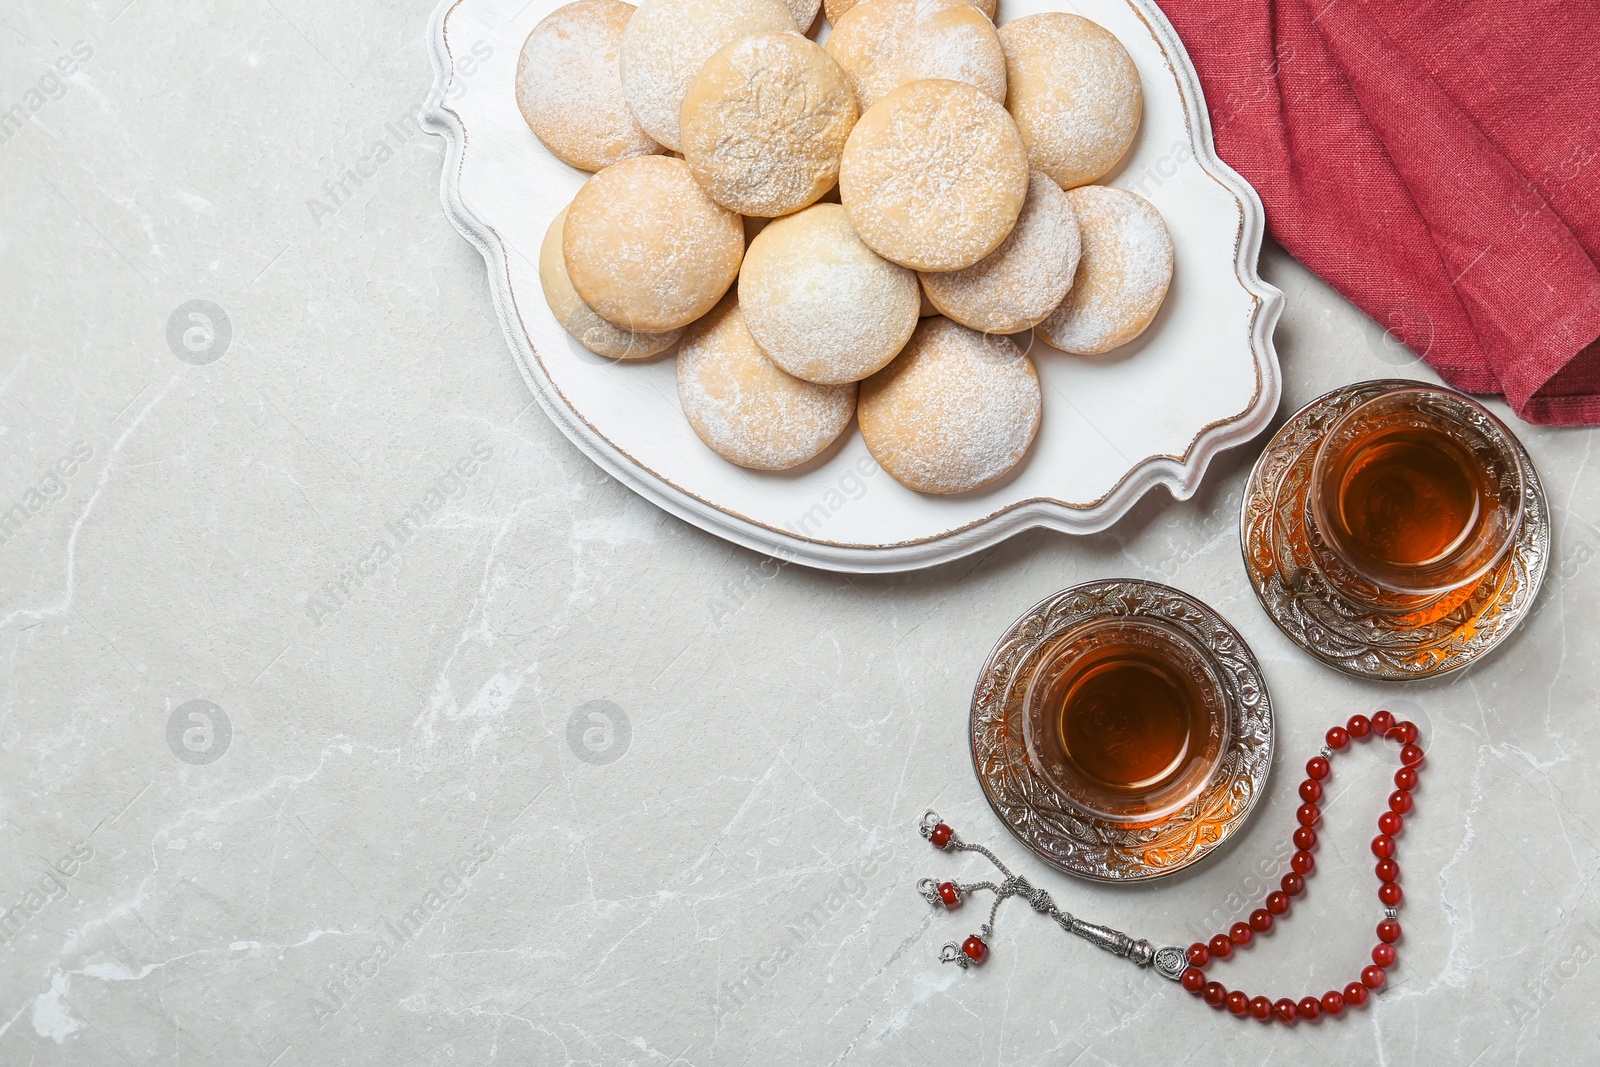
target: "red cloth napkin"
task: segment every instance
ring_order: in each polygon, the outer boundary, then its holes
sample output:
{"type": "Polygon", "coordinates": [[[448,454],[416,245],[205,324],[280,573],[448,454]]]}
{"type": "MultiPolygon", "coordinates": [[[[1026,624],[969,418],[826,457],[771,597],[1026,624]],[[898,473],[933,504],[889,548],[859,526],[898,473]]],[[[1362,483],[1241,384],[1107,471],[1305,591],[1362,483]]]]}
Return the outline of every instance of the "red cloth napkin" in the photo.
{"type": "Polygon", "coordinates": [[[1205,91],[1219,155],[1254,185],[1266,206],[1270,232],[1286,249],[1464,391],[1503,394],[1520,417],[1536,424],[1600,423],[1600,9],[1584,0],[1158,0],[1187,47],[1205,91]]]}

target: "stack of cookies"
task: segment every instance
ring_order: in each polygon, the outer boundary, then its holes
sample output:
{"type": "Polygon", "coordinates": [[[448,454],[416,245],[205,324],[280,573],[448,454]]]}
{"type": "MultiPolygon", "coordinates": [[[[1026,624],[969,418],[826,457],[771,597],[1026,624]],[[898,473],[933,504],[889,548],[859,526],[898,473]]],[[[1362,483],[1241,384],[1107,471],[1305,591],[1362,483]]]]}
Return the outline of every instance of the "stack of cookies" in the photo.
{"type": "Polygon", "coordinates": [[[555,320],[585,347],[614,360],[642,359],[676,347],[678,392],[684,413],[700,440],[728,461],[760,471],[790,469],[823,453],[856,419],[872,456],[897,480],[920,493],[962,493],[1000,478],[1026,455],[1041,419],[1042,395],[1035,366],[1014,336],[1030,332],[1066,354],[1102,354],[1137,337],[1155,317],[1170,283],[1174,249],[1156,208],[1132,192],[1091,184],[1117,165],[1140,127],[1142,92],[1135,64],[1113,34],[1080,16],[1054,11],[995,25],[995,0],[827,0],[824,45],[807,36],[822,0],[576,0],[541,20],[524,45],[517,73],[517,101],[534,135],[563,162],[594,174],[550,224],[539,258],[542,286],[555,320]]]}

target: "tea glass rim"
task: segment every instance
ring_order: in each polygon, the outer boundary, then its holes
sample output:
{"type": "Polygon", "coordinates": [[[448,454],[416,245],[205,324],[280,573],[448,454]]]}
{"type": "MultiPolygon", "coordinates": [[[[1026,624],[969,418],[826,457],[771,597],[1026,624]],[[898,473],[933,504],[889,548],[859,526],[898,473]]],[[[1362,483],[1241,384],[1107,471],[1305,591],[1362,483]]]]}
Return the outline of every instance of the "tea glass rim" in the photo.
{"type": "MultiPolygon", "coordinates": [[[[1523,514],[1526,478],[1520,447],[1514,433],[1489,409],[1471,397],[1453,389],[1421,383],[1382,391],[1351,407],[1336,419],[1318,442],[1307,484],[1307,513],[1315,532],[1329,551],[1354,574],[1387,592],[1419,597],[1440,596],[1475,584],[1501,562],[1516,540],[1523,514]],[[1492,529],[1494,547],[1475,568],[1461,577],[1445,582],[1438,581],[1442,570],[1460,554],[1455,552],[1445,561],[1411,569],[1418,580],[1404,583],[1391,575],[1374,571],[1346,549],[1324,509],[1320,488],[1328,475],[1328,466],[1332,461],[1329,446],[1352,422],[1369,413],[1374,406],[1402,401],[1408,397],[1422,397],[1463,408],[1483,418],[1488,429],[1469,427],[1474,434],[1486,438],[1507,472],[1501,477],[1514,488],[1512,512],[1492,529]]],[[[1446,430],[1466,425],[1456,412],[1446,430]]]]}
{"type": "Polygon", "coordinates": [[[1114,615],[1085,619],[1049,639],[1043,646],[1027,681],[1021,711],[1024,756],[1046,786],[1085,814],[1125,826],[1157,822],[1183,809],[1203,794],[1225,758],[1234,731],[1228,693],[1208,651],[1181,628],[1159,617],[1140,615],[1114,615]],[[1153,807],[1139,809],[1137,813],[1115,809],[1090,799],[1096,791],[1082,784],[1075,789],[1064,788],[1055,773],[1045,766],[1036,751],[1034,717],[1044,688],[1059,675],[1065,661],[1060,649],[1092,632],[1112,627],[1131,627],[1154,631],[1184,648],[1203,671],[1197,682],[1207,708],[1213,709],[1220,726],[1215,751],[1204,759],[1204,773],[1194,775],[1194,783],[1153,807]]]}

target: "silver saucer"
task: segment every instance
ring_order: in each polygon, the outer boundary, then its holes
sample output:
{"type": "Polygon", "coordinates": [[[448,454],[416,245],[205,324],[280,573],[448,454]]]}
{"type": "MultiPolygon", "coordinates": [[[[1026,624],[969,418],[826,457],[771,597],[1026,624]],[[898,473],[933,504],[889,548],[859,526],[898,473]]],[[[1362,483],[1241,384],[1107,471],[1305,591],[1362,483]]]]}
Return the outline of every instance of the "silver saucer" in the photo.
{"type": "Polygon", "coordinates": [[[1328,665],[1358,677],[1397,681],[1434,677],[1473,663],[1501,643],[1529,612],[1546,571],[1552,547],[1548,505],[1540,479],[1526,450],[1517,442],[1526,473],[1522,523],[1508,556],[1473,587],[1461,591],[1434,609],[1404,617],[1370,610],[1340,595],[1328,581],[1311,550],[1313,535],[1305,523],[1305,500],[1316,448],[1336,420],[1355,405],[1386,391],[1419,385],[1415,381],[1391,379],[1359,383],[1330,392],[1300,409],[1275,435],[1253,468],[1241,507],[1241,544],[1246,571],[1265,612],[1292,641],[1328,665]]]}
{"type": "Polygon", "coordinates": [[[1271,765],[1274,725],[1264,677],[1247,643],[1218,613],[1186,593],[1157,583],[1135,580],[1101,580],[1061,591],[1033,606],[1006,631],[986,661],[974,691],[970,723],[974,769],[994,813],[1029,850],[1063,872],[1096,881],[1122,883],[1157,879],[1191,866],[1221,846],[1244,821],[1263,791],[1271,765]],[[1057,637],[1091,619],[1138,616],[1155,617],[1184,632],[1209,658],[1225,692],[1231,737],[1222,761],[1196,801],[1157,822],[1135,825],[1112,822],[1076,809],[1041,777],[1024,750],[1022,716],[1027,683],[1046,647],[1057,637]]]}

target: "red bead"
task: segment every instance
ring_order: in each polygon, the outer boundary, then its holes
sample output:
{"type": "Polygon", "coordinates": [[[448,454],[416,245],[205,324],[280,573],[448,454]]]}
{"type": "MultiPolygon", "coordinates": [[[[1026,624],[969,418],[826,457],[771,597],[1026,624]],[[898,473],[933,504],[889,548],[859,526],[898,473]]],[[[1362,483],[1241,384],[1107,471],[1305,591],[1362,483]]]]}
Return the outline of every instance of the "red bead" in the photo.
{"type": "Polygon", "coordinates": [[[1336,1016],[1342,1013],[1345,1007],[1344,997],[1337,991],[1327,991],[1321,999],[1321,1005],[1324,1012],[1331,1016],[1336,1016]]]}
{"type": "Polygon", "coordinates": [[[1401,815],[1408,814],[1414,806],[1414,802],[1411,792],[1404,790],[1397,790],[1389,797],[1389,807],[1391,811],[1401,815]]]}
{"type": "Polygon", "coordinates": [[[1415,723],[1410,721],[1400,721],[1395,724],[1389,734],[1404,745],[1413,745],[1417,740],[1419,731],[1415,723]]]}
{"type": "Polygon", "coordinates": [[[1273,1004],[1273,1012],[1278,1019],[1285,1023],[1293,1023],[1297,1017],[1295,1002],[1288,998],[1282,998],[1273,1004]]]}
{"type": "Polygon", "coordinates": [[[1308,761],[1306,768],[1308,777],[1319,781],[1327,778],[1330,772],[1329,761],[1319,755],[1308,761]]]}
{"type": "Polygon", "coordinates": [[[1308,996],[1302,999],[1297,1006],[1298,1015],[1302,1019],[1309,1021],[1317,1020],[1321,1013],[1321,1006],[1318,998],[1308,996]]]}
{"type": "Polygon", "coordinates": [[[939,884],[937,888],[938,894],[941,900],[948,909],[954,909],[960,905],[960,895],[954,883],[948,881],[939,884]]]}
{"type": "Polygon", "coordinates": [[[929,839],[934,846],[941,849],[947,848],[952,839],[953,831],[949,826],[943,823],[938,823],[933,829],[929,839]]]}
{"type": "Polygon", "coordinates": [[[1388,907],[1398,907],[1403,898],[1403,892],[1398,884],[1391,882],[1386,882],[1379,886],[1378,895],[1381,902],[1388,907]]]}
{"type": "Polygon", "coordinates": [[[1225,1000],[1225,1006],[1230,1013],[1240,1017],[1247,1013],[1249,998],[1243,991],[1235,990],[1227,993],[1225,1000]]]}
{"type": "Polygon", "coordinates": [[[1418,772],[1413,768],[1403,766],[1394,774],[1394,782],[1399,789],[1408,791],[1413,790],[1417,787],[1419,780],[1418,772]]]}
{"type": "Polygon", "coordinates": [[[975,935],[966,938],[961,947],[963,952],[974,962],[980,964],[984,962],[988,954],[988,948],[984,941],[975,935]]]}
{"type": "Polygon", "coordinates": [[[1386,968],[1394,965],[1398,954],[1392,945],[1385,943],[1380,943],[1373,948],[1371,955],[1372,960],[1375,965],[1386,968]]]}
{"type": "Polygon", "coordinates": [[[1366,737],[1370,734],[1372,727],[1371,720],[1364,715],[1357,714],[1350,717],[1346,725],[1346,729],[1352,738],[1361,739],[1366,737]]]}
{"type": "Polygon", "coordinates": [[[1315,831],[1307,826],[1299,826],[1291,837],[1296,849],[1308,851],[1316,845],[1317,839],[1315,831]]]}
{"type": "Polygon", "coordinates": [[[1248,920],[1251,928],[1258,932],[1266,932],[1271,930],[1274,924],[1273,916],[1267,909],[1256,909],[1250,915],[1248,920]]]}
{"type": "Polygon", "coordinates": [[[1228,936],[1230,941],[1239,946],[1248,945],[1253,938],[1254,932],[1251,926],[1245,922],[1239,922],[1231,925],[1228,936]]]}
{"type": "Polygon", "coordinates": [[[1394,716],[1388,710],[1380,710],[1371,717],[1372,728],[1381,736],[1386,735],[1396,722],[1394,716]]]}
{"type": "Polygon", "coordinates": [[[1194,966],[1185,969],[1180,978],[1180,983],[1185,990],[1194,994],[1199,994],[1205,984],[1205,977],[1203,972],[1194,966]]]}
{"type": "Polygon", "coordinates": [[[1299,874],[1292,871],[1281,878],[1281,889],[1289,897],[1299,896],[1303,891],[1305,885],[1303,877],[1299,874]]]}
{"type": "Polygon", "coordinates": [[[1282,915],[1289,911],[1291,902],[1287,894],[1280,891],[1274,891],[1266,897],[1265,904],[1268,911],[1274,915],[1282,915]]]}
{"type": "Polygon", "coordinates": [[[1399,866],[1393,859],[1385,859],[1379,861],[1375,868],[1375,872],[1378,879],[1383,882],[1394,882],[1399,880],[1399,866]]]}
{"type": "Polygon", "coordinates": [[[1310,852],[1301,850],[1294,853],[1291,858],[1291,865],[1294,871],[1302,876],[1311,872],[1315,865],[1315,860],[1310,852]]]}
{"type": "Polygon", "coordinates": [[[1323,794],[1323,789],[1320,783],[1314,779],[1308,778],[1301,783],[1298,791],[1302,800],[1308,803],[1314,803],[1320,800],[1323,794]]]}
{"type": "Polygon", "coordinates": [[[1371,850],[1373,854],[1381,859],[1390,858],[1394,855],[1396,846],[1392,836],[1381,834],[1374,838],[1371,844],[1371,850]]]}
{"type": "Polygon", "coordinates": [[[1399,814],[1392,811],[1384,811],[1378,819],[1378,827],[1383,834],[1393,836],[1399,834],[1403,826],[1403,819],[1399,814]]]}
{"type": "Polygon", "coordinates": [[[1296,812],[1296,820],[1303,826],[1314,826],[1320,819],[1320,809],[1317,805],[1308,803],[1300,806],[1296,812]]]}
{"type": "Polygon", "coordinates": [[[1425,756],[1424,751],[1416,745],[1407,743],[1401,750],[1401,761],[1404,766],[1414,768],[1418,767],[1424,762],[1425,756]]]}
{"type": "Polygon", "coordinates": [[[1399,940],[1402,935],[1402,927],[1396,920],[1386,919],[1377,924],[1377,935],[1382,942],[1391,944],[1399,940]]]}
{"type": "Polygon", "coordinates": [[[1343,992],[1344,999],[1347,1007],[1356,1008],[1362,1007],[1368,1000],[1370,992],[1366,986],[1359,982],[1353,982],[1346,986],[1343,992]]]}
{"type": "Polygon", "coordinates": [[[1202,990],[1202,998],[1209,1005],[1215,1008],[1221,1007],[1227,995],[1226,988],[1219,983],[1214,981],[1206,983],[1202,990]]]}
{"type": "Polygon", "coordinates": [[[1250,1016],[1259,1021],[1268,1021],[1272,1014],[1272,1002],[1263,996],[1258,996],[1249,1000],[1248,1009],[1250,1016]]]}
{"type": "Polygon", "coordinates": [[[1197,942],[1188,947],[1186,954],[1188,962],[1192,968],[1203,968],[1210,963],[1210,954],[1206,944],[1197,942]]]}
{"type": "Polygon", "coordinates": [[[1383,985],[1386,977],[1384,969],[1375,965],[1370,965],[1362,969],[1360,981],[1370,989],[1376,989],[1383,985]]]}
{"type": "Polygon", "coordinates": [[[1334,726],[1329,729],[1325,736],[1326,743],[1332,750],[1343,750],[1350,742],[1350,734],[1344,727],[1334,726]]]}
{"type": "Polygon", "coordinates": [[[1208,946],[1211,956],[1216,959],[1225,959],[1232,955],[1233,943],[1226,934],[1218,934],[1211,939],[1208,946]]]}

